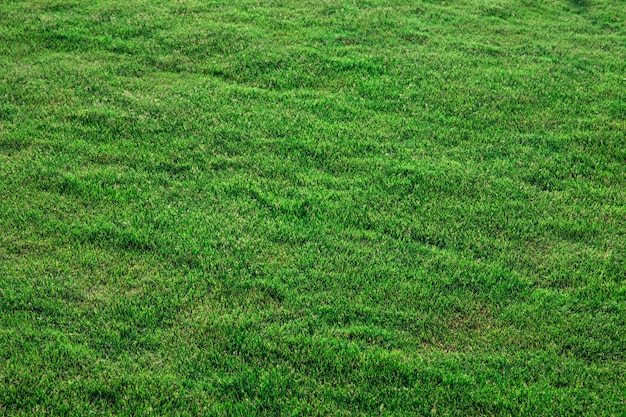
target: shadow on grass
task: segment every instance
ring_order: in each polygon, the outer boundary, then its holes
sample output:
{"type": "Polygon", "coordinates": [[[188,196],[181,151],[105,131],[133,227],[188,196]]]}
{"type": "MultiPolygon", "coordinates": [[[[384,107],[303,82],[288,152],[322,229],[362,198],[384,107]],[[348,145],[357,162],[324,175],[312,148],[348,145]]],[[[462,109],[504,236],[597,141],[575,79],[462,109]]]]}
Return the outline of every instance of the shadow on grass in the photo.
{"type": "Polygon", "coordinates": [[[590,4],[589,0],[569,0],[572,5],[579,8],[586,8],[590,6],[590,4]]]}

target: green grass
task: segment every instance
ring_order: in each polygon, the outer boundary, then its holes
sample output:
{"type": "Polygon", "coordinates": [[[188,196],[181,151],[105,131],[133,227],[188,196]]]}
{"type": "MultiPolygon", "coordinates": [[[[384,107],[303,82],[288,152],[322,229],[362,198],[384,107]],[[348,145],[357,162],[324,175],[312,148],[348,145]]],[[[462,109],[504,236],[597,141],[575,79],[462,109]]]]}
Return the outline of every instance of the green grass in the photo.
{"type": "Polygon", "coordinates": [[[87,415],[398,415],[625,416],[626,407],[626,3],[621,0],[371,0],[367,1],[7,0],[0,2],[0,416],[87,415]]]}

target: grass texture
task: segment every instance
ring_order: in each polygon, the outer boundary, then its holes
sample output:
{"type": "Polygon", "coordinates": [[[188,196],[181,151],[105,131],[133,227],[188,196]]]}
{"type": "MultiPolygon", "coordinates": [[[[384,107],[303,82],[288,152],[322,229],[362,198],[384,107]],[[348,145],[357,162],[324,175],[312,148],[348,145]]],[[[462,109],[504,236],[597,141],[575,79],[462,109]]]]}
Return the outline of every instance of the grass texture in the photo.
{"type": "Polygon", "coordinates": [[[13,416],[373,416],[625,416],[626,402],[626,2],[620,0],[326,0],[92,0],[4,0],[0,2],[0,415],[13,416]]]}

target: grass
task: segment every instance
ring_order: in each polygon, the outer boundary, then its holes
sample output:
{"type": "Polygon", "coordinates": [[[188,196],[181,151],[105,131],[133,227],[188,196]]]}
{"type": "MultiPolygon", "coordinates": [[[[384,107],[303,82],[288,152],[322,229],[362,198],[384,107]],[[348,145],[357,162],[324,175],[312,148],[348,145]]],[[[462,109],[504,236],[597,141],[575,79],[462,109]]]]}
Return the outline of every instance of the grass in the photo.
{"type": "Polygon", "coordinates": [[[298,1],[102,0],[4,0],[0,8],[0,416],[67,415],[399,415],[624,416],[626,406],[626,3],[620,0],[298,1]]]}

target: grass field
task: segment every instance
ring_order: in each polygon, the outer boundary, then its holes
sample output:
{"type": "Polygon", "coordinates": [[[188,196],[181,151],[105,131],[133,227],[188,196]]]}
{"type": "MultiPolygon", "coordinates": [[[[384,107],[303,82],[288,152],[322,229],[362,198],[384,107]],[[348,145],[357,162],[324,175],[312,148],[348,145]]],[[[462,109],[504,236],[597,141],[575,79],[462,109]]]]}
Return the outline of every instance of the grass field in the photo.
{"type": "Polygon", "coordinates": [[[626,410],[626,2],[622,0],[327,0],[228,1],[172,0],[4,0],[0,2],[0,416],[389,415],[625,416],[626,410]]]}

